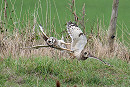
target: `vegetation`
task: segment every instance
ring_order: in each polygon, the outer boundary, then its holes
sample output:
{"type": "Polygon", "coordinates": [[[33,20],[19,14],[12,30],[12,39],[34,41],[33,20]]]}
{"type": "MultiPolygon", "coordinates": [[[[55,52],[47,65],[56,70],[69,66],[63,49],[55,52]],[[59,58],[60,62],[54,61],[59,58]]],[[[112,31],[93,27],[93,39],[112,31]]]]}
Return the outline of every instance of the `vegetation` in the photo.
{"type": "Polygon", "coordinates": [[[129,81],[130,77],[129,69],[130,71],[130,65],[127,64],[127,62],[121,60],[116,58],[112,59],[107,59],[105,60],[109,62],[115,67],[103,66],[105,65],[100,62],[92,59],[89,59],[85,61],[77,61],[76,59],[72,60],[68,59],[57,59],[46,57],[25,58],[13,59],[11,58],[13,57],[9,57],[5,59],[0,61],[0,86],[2,87],[15,86],[15,87],[19,86],[28,87],[32,86],[43,87],[55,87],[55,84],[57,80],[59,80],[61,84],[62,87],[66,87],[67,85],[71,86],[76,85],[79,87],[83,87],[90,86],[94,87],[97,86],[110,86],[127,87],[130,85],[129,81]]]}
{"type": "MultiPolygon", "coordinates": [[[[57,0],[47,0],[45,1],[40,0],[37,2],[34,0],[30,6],[30,8],[26,7],[30,0],[25,1],[11,0],[9,1],[5,0],[1,0],[0,22],[0,87],[9,86],[13,87],[16,86],[28,87],[33,86],[55,87],[56,81],[59,80],[62,86],[70,86],[77,85],[78,87],[93,86],[93,87],[98,86],[116,86],[129,87],[130,72],[129,74],[130,67],[129,60],[130,55],[129,46],[130,48],[129,39],[129,30],[125,24],[121,24],[117,25],[117,30],[121,30],[121,32],[116,34],[114,46],[114,51],[110,54],[108,51],[107,30],[107,26],[109,23],[106,18],[111,19],[107,17],[109,16],[104,15],[104,19],[95,17],[95,22],[88,21],[88,18],[93,19],[94,12],[91,13],[90,10],[93,8],[87,8],[91,5],[89,0],[86,4],[79,4],[83,2],[81,0],[74,3],[64,0],[63,2],[70,3],[65,5],[67,8],[60,9],[61,5],[64,7],[63,3],[57,0]],[[71,59],[68,53],[66,52],[63,53],[59,51],[52,48],[30,49],[22,50],[24,49],[20,49],[24,47],[29,47],[35,45],[45,44],[44,40],[40,37],[38,28],[37,24],[42,24],[46,33],[50,36],[53,36],[59,39],[63,33],[66,42],[70,42],[70,39],[66,33],[66,30],[64,24],[68,21],[74,21],[75,18],[73,12],[78,16],[79,20],[78,25],[83,30],[87,37],[88,41],[86,49],[90,51],[94,55],[110,63],[114,67],[109,67],[96,60],[92,59],[88,59],[85,61],[79,61],[75,59],[71,59]],[[85,16],[85,9],[88,10],[87,15],[89,14],[89,16],[85,16]],[[44,1],[46,4],[42,5],[44,1]],[[60,2],[60,5],[57,3],[60,2]],[[87,30],[87,35],[86,33],[87,30]]],[[[110,3],[113,0],[109,0],[110,3]]],[[[110,4],[110,9],[112,5],[110,4]]],[[[118,8],[120,9],[120,4],[118,8]]],[[[99,17],[101,16],[96,15],[99,17]]],[[[124,2],[119,2],[122,3],[124,2]]],[[[119,12],[120,15],[120,10],[119,12]]]]}

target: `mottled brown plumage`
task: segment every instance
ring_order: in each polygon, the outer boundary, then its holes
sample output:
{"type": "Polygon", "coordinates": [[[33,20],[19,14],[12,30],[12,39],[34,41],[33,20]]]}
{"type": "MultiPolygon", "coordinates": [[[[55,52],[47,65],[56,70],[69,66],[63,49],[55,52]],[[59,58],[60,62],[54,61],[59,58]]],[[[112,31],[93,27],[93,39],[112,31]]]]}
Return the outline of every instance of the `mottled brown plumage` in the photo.
{"type": "Polygon", "coordinates": [[[110,66],[110,64],[105,62],[102,60],[92,55],[87,51],[85,51],[85,48],[87,43],[87,39],[85,35],[84,35],[82,31],[76,24],[71,22],[72,21],[69,21],[66,26],[67,28],[68,34],[70,35],[71,39],[71,51],[73,52],[73,56],[77,58],[79,60],[85,60],[89,58],[97,59],[98,60],[105,64],[108,64],[106,65],[110,66]]]}

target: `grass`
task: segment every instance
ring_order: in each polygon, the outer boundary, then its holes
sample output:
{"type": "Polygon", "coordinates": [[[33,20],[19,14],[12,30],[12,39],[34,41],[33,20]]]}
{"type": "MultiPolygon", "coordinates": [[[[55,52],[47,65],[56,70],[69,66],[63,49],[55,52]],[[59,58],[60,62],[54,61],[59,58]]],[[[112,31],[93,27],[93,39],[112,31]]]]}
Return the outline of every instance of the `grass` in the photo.
{"type": "MultiPolygon", "coordinates": [[[[2,0],[0,1],[1,5],[0,9],[1,9],[0,13],[0,17],[1,27],[3,27],[9,31],[13,31],[15,26],[15,29],[21,30],[25,28],[27,25],[27,28],[32,28],[33,25],[35,25],[34,21],[34,14],[36,17],[36,22],[43,25],[47,32],[48,34],[51,30],[56,29],[54,30],[60,34],[60,37],[62,33],[61,32],[65,30],[67,30],[66,29],[65,25],[66,21],[74,21],[74,18],[69,9],[66,8],[69,7],[68,3],[71,3],[71,0],[63,0],[65,1],[57,0],[45,0],[33,1],[27,0],[29,1],[21,0],[22,1],[17,0],[13,0],[7,1],[8,5],[6,12],[7,14],[7,21],[4,14],[5,1],[3,0],[2,0]],[[29,25],[27,24],[30,23],[29,25]],[[5,24],[7,25],[2,25],[5,24]],[[31,1],[31,5],[30,3],[31,1]]],[[[82,9],[84,2],[85,4],[85,9],[86,13],[85,20],[85,26],[87,33],[91,33],[91,29],[95,29],[93,28],[97,27],[97,19],[101,22],[103,29],[107,31],[110,20],[112,5],[112,0],[107,1],[101,0],[100,1],[96,0],[90,1],[92,0],[76,0],[75,4],[76,8],[76,13],[80,19],[82,15],[82,9]]],[[[130,35],[129,34],[130,30],[128,29],[130,28],[129,23],[130,23],[129,18],[130,18],[129,13],[129,0],[124,0],[126,1],[120,1],[119,6],[119,12],[117,22],[117,37],[122,41],[129,47],[130,40],[129,39],[130,35]]],[[[0,30],[1,32],[1,28],[0,30]]]]}
{"type": "MultiPolygon", "coordinates": [[[[23,17],[27,15],[29,10],[30,14],[30,15],[34,16],[32,15],[34,14],[37,9],[34,7],[38,7],[39,15],[40,19],[43,19],[38,21],[42,24],[44,24],[43,21],[45,22],[46,20],[46,16],[47,4],[48,2],[48,19],[51,16],[52,19],[55,18],[55,23],[57,26],[58,32],[61,32],[60,28],[62,28],[59,25],[59,21],[57,17],[56,9],[54,5],[54,1],[52,0],[43,0],[35,1],[27,0],[29,1],[21,0],[22,1],[16,0],[10,0],[12,1],[8,1],[10,11],[13,11],[14,9],[15,13],[15,14],[12,12],[12,17],[20,17],[22,21],[25,18],[23,17]],[[51,15],[50,13],[51,10],[51,15]],[[31,1],[31,5],[30,3],[31,1]],[[20,15],[21,13],[21,17],[20,15]],[[35,11],[34,10],[35,8],[35,11]]],[[[94,1],[88,0],[76,0],[75,5],[76,3],[76,12],[78,15],[79,16],[81,15],[81,11],[82,9],[83,3],[85,3],[86,15],[86,20],[89,19],[85,26],[87,26],[86,27],[88,31],[86,32],[90,32],[89,31],[98,18],[102,20],[104,20],[105,25],[108,27],[110,20],[111,15],[112,3],[113,0],[106,1],[102,0],[98,1],[99,0],[92,0],[94,1]]],[[[120,1],[119,6],[118,22],[117,24],[121,26],[123,24],[130,28],[129,24],[130,22],[130,20],[127,18],[130,18],[129,14],[129,10],[128,9],[130,8],[129,5],[130,1],[128,0],[124,0],[126,1],[120,1]]],[[[74,20],[70,15],[70,11],[67,9],[65,8],[69,7],[68,2],[69,4],[69,0],[62,1],[60,0],[55,0],[55,2],[60,19],[60,22],[62,26],[65,24],[65,21],[74,20]]],[[[2,0],[0,2],[2,7],[1,8],[2,11],[4,7],[4,2],[2,5],[2,0]]],[[[8,16],[10,15],[8,14],[7,14],[8,16]]],[[[50,21],[50,19],[47,20],[50,21]]],[[[7,11],[8,13],[8,10],[7,11]]]]}
{"type": "MultiPolygon", "coordinates": [[[[88,42],[86,48],[88,50],[94,55],[110,63],[113,67],[109,67],[105,65],[98,61],[92,59],[88,59],[85,61],[78,61],[75,59],[70,59],[68,53],[67,55],[66,51],[62,57],[65,57],[61,59],[60,52],[51,48],[36,49],[30,50],[21,50],[22,47],[26,47],[34,45],[45,44],[45,41],[40,37],[37,24],[42,24],[44,27],[48,35],[53,36],[59,39],[61,35],[61,31],[65,30],[65,25],[66,21],[73,21],[74,19],[73,15],[69,10],[65,8],[69,5],[64,3],[71,3],[65,0],[61,3],[59,0],[50,0],[43,1],[45,0],[34,1],[29,4],[31,0],[26,1],[10,0],[10,3],[8,2],[9,7],[7,7],[7,10],[3,9],[5,4],[5,0],[0,1],[1,4],[0,9],[1,7],[0,16],[0,74],[0,87],[9,87],[7,86],[16,87],[20,86],[24,87],[37,86],[42,87],[40,86],[47,87],[54,87],[58,79],[63,87],[76,85],[79,87],[87,87],[85,86],[93,87],[102,86],[129,87],[130,76],[129,53],[129,40],[129,30],[125,24],[125,22],[123,25],[117,24],[117,32],[121,29],[121,33],[116,33],[116,36],[114,46],[114,51],[109,55],[108,49],[107,34],[108,20],[111,12],[111,8],[112,0],[107,3],[106,1],[100,1],[94,0],[96,3],[92,3],[90,0],[75,1],[76,7],[76,14],[82,19],[82,15],[80,15],[83,4],[85,2],[85,6],[87,16],[85,16],[85,26],[87,30],[87,36],[88,42]],[[101,9],[98,5],[98,3],[103,2],[102,3],[101,9]],[[7,19],[3,11],[7,11],[7,19]],[[102,19],[102,15],[104,15],[104,19],[102,19]],[[127,41],[127,45],[123,44],[127,41]],[[48,1],[48,10],[47,7],[47,1],[48,1]],[[88,17],[90,20],[86,21],[88,17]],[[42,55],[44,57],[38,57],[42,55]],[[10,14],[9,12],[10,9],[10,14]],[[59,15],[59,20],[58,18],[59,15]]],[[[119,21],[121,17],[120,14],[122,13],[124,17],[124,12],[119,11],[119,21]]],[[[120,6],[124,6],[123,1],[121,1],[120,6]]],[[[65,32],[63,37],[68,37],[65,32]]],[[[71,41],[68,39],[64,39],[68,42],[71,41]]],[[[79,25],[80,29],[83,26],[79,25]]]]}
{"type": "MultiPolygon", "coordinates": [[[[105,25],[109,24],[111,13],[112,0],[107,1],[101,0],[100,1],[96,0],[90,1],[92,0],[76,0],[75,5],[76,3],[77,14],[78,12],[78,15],[81,10],[84,2],[86,5],[86,9],[87,19],[88,17],[90,21],[88,22],[91,22],[86,25],[90,27],[90,24],[94,22],[97,18],[101,18],[102,19],[104,14],[104,16],[106,21],[104,22],[108,23],[105,25]]],[[[22,15],[21,19],[24,15],[25,17],[25,13],[29,10],[30,10],[30,15],[34,14],[35,5],[36,6],[38,6],[39,2],[40,1],[35,1],[27,0],[29,1],[21,0],[22,1],[16,0],[16,1],[14,0],[10,0],[12,1],[8,1],[9,7],[10,5],[10,10],[13,10],[11,7],[11,3],[13,4],[15,9],[14,10],[15,10],[18,17],[20,16],[21,7],[22,5],[22,15]],[[31,1],[31,5],[30,3],[31,1]]],[[[128,22],[129,23],[130,22],[128,18],[130,17],[129,14],[128,8],[129,10],[129,5],[130,1],[128,0],[124,0],[126,1],[120,1],[119,6],[119,13],[118,17],[119,15],[118,24],[121,21],[126,22],[127,26],[129,26],[128,22]]],[[[60,18],[61,23],[64,24],[65,18],[66,17],[68,21],[68,19],[69,19],[71,18],[66,16],[69,14],[70,14],[69,10],[66,9],[66,8],[68,5],[69,0],[62,1],[60,0],[55,0],[55,2],[60,18]]],[[[44,22],[45,20],[46,10],[45,10],[47,7],[46,8],[47,2],[46,0],[40,0],[41,4],[40,2],[43,12],[41,16],[41,19],[43,15],[44,18],[44,22]]],[[[52,19],[55,16],[56,17],[56,11],[54,5],[53,0],[49,2],[49,0],[48,0],[48,4],[50,3],[51,5],[52,6],[47,9],[50,10],[51,7],[52,14],[52,19]]],[[[58,25],[58,21],[57,19],[56,19],[57,21],[56,21],[58,25]]],[[[0,1],[2,4],[2,0],[0,1]]],[[[40,12],[38,13],[41,14],[40,12]]],[[[40,7],[39,10],[40,11],[40,7]]]]}
{"type": "Polygon", "coordinates": [[[90,87],[105,86],[128,87],[130,84],[129,82],[130,78],[130,74],[129,69],[130,71],[130,65],[126,63],[126,62],[119,59],[113,58],[115,59],[105,59],[103,60],[107,61],[113,65],[113,67],[110,67],[106,66],[100,62],[92,59],[89,59],[85,61],[77,61],[75,58],[74,60],[68,59],[57,59],[45,57],[30,58],[26,58],[12,59],[11,56],[0,61],[0,86],[2,87],[7,86],[5,87],[12,86],[10,87],[24,86],[28,87],[32,86],[43,87],[55,87],[55,83],[58,79],[61,83],[61,86],[64,87],[68,86],[67,85],[71,86],[76,85],[79,87],[84,87],[88,86],[90,87]]]}

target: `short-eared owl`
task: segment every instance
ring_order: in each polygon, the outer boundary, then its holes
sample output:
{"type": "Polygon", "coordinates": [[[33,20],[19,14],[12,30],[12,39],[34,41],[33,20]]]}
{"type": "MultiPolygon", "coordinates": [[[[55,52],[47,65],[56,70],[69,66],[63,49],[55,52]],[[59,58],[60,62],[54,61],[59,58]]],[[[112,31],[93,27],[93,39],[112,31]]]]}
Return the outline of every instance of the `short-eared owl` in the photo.
{"type": "Polygon", "coordinates": [[[74,57],[75,57],[79,60],[86,60],[88,58],[93,58],[99,60],[105,64],[109,65],[109,66],[111,65],[98,58],[92,55],[88,52],[85,51],[85,47],[87,43],[87,39],[83,32],[82,31],[77,25],[76,23],[71,23],[73,22],[69,21],[66,26],[67,28],[68,33],[71,38],[71,50],[73,53],[74,57]]]}
{"type": "Polygon", "coordinates": [[[42,36],[45,41],[46,41],[47,45],[35,45],[37,46],[27,47],[28,48],[32,48],[37,49],[43,47],[48,47],[55,48],[59,50],[63,50],[72,51],[69,49],[65,48],[65,45],[69,45],[71,43],[65,43],[62,35],[62,39],[60,40],[58,40],[54,37],[48,37],[43,30],[42,26],[40,25],[39,25],[41,33],[42,31],[42,36]]]}

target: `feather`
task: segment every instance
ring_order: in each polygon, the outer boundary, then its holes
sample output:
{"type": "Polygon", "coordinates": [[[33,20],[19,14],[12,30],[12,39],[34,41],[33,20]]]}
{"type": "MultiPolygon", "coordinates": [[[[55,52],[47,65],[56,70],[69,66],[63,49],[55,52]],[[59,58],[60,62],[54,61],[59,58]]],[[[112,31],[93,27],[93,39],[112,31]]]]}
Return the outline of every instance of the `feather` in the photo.
{"type": "Polygon", "coordinates": [[[48,37],[44,32],[42,27],[40,23],[39,28],[40,26],[40,30],[42,33],[43,38],[46,42],[48,38],[48,37]]]}

